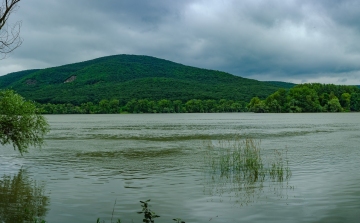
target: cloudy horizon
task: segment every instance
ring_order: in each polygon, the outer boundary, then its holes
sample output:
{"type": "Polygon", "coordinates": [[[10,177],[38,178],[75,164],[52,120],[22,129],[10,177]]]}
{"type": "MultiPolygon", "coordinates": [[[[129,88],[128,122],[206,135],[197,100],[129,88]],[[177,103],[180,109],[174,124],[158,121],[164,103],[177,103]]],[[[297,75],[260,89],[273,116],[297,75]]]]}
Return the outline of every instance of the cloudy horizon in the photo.
{"type": "Polygon", "coordinates": [[[8,23],[13,24],[17,21],[22,21],[21,36],[24,41],[22,45],[0,62],[0,75],[28,69],[35,69],[51,67],[93,59],[100,57],[118,54],[146,55],[160,58],[191,66],[228,72],[234,75],[265,81],[280,81],[298,83],[314,82],[353,85],[360,85],[360,46],[357,41],[360,37],[360,2],[353,0],[320,0],[316,1],[306,0],[291,0],[287,1],[269,0],[245,0],[241,1],[229,0],[184,0],[180,1],[158,0],[137,0],[127,1],[123,0],[93,1],[84,0],[70,1],[51,0],[43,1],[38,0],[28,1],[21,0],[17,11],[12,14],[8,23]]]}

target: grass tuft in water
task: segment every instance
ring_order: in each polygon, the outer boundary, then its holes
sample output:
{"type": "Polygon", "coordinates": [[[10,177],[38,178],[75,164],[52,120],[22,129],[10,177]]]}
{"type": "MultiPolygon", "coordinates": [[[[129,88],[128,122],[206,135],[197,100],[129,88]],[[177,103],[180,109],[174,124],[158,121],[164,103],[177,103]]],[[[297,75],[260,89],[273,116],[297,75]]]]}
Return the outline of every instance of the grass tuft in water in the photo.
{"type": "Polygon", "coordinates": [[[285,153],[285,160],[282,153],[278,150],[274,150],[274,156],[273,160],[270,164],[270,167],[268,171],[270,177],[273,181],[282,182],[285,180],[287,180],[291,177],[292,173],[289,167],[288,163],[287,154],[287,150],[285,153]]]}
{"type": "Polygon", "coordinates": [[[216,174],[220,174],[220,176],[225,177],[237,176],[247,180],[248,181],[256,181],[265,177],[265,173],[264,164],[261,155],[261,150],[259,146],[259,142],[251,139],[247,139],[243,140],[237,140],[233,141],[227,140],[226,141],[222,140],[215,143],[209,142],[207,145],[207,152],[205,158],[206,162],[208,162],[213,173],[216,174]]]}
{"type": "Polygon", "coordinates": [[[210,185],[210,188],[203,188],[213,195],[219,195],[222,202],[225,193],[229,196],[234,195],[240,199],[235,202],[239,202],[241,205],[250,203],[261,196],[263,191],[264,182],[273,183],[268,187],[280,187],[277,191],[281,191],[282,186],[278,184],[289,180],[291,176],[291,172],[286,153],[285,158],[280,150],[274,150],[270,157],[267,150],[267,156],[262,155],[264,151],[260,148],[261,141],[252,139],[243,139],[236,137],[230,140],[209,141],[205,142],[205,170],[207,181],[207,185],[210,185]]]}

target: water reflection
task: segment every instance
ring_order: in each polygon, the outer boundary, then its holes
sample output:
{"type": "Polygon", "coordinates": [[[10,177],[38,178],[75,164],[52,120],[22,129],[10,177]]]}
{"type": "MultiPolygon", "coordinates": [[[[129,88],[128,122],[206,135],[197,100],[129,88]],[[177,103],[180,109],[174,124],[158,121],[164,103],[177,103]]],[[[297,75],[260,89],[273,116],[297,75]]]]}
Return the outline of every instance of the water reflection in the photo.
{"type": "Polygon", "coordinates": [[[295,188],[289,185],[291,174],[287,157],[286,152],[282,152],[278,150],[274,150],[271,154],[264,155],[263,151],[260,146],[260,141],[249,139],[243,139],[236,137],[231,140],[210,141],[205,142],[206,154],[204,159],[205,163],[205,181],[204,192],[212,197],[212,199],[218,198],[221,202],[227,199],[241,206],[250,204],[262,198],[267,198],[270,196],[274,196],[278,198],[287,198],[287,190],[292,190],[295,188]]]}
{"type": "Polygon", "coordinates": [[[44,195],[45,190],[43,185],[38,184],[37,182],[29,178],[25,170],[21,169],[16,175],[4,175],[0,180],[0,222],[11,223],[33,222],[35,218],[36,219],[43,219],[48,211],[47,207],[49,203],[49,197],[44,195]]]}

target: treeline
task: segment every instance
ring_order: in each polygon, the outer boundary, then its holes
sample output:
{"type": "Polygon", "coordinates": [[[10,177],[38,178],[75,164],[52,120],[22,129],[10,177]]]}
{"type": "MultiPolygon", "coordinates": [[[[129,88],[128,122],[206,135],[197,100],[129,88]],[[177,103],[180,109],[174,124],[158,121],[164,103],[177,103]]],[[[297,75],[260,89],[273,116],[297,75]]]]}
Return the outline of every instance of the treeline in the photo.
{"type": "Polygon", "coordinates": [[[272,113],[288,113],[311,112],[339,112],[360,111],[360,88],[353,86],[342,86],[330,84],[300,84],[302,85],[297,85],[289,90],[280,89],[266,98],[265,100],[262,100],[257,97],[252,98],[248,106],[248,110],[252,112],[261,113],[271,112],[272,113]]]}
{"type": "Polygon", "coordinates": [[[127,102],[123,100],[115,99],[108,100],[104,99],[96,103],[88,102],[75,105],[70,103],[58,104],[37,104],[43,114],[106,114],[129,113],[204,113],[237,112],[276,113],[324,112],[360,112],[360,88],[353,86],[342,86],[330,84],[300,84],[288,90],[284,89],[280,89],[263,100],[257,97],[252,98],[249,103],[242,101],[225,99],[217,100],[211,99],[205,100],[197,99],[193,99],[185,101],[164,99],[160,100],[142,99],[133,99],[127,102]]]}
{"type": "Polygon", "coordinates": [[[120,100],[114,99],[110,100],[104,99],[97,103],[89,102],[78,105],[74,105],[70,103],[64,104],[38,104],[38,107],[43,114],[106,114],[129,113],[207,113],[230,112],[243,112],[247,111],[247,102],[222,99],[220,100],[204,100],[194,99],[184,102],[180,100],[175,100],[173,101],[165,99],[154,101],[155,100],[141,99],[137,100],[133,99],[125,104],[121,104],[120,100]]]}

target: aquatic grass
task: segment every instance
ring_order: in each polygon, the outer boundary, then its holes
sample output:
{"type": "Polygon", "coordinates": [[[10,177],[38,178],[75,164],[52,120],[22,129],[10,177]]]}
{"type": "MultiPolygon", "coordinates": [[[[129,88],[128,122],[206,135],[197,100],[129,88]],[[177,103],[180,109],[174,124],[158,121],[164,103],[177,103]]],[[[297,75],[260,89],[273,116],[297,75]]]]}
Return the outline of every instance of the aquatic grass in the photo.
{"type": "Polygon", "coordinates": [[[269,175],[272,180],[275,181],[281,182],[290,178],[292,174],[292,173],[289,167],[287,156],[287,150],[285,153],[285,159],[283,158],[283,154],[278,150],[274,150],[274,158],[270,165],[271,165],[269,169],[269,175]],[[285,165],[286,163],[286,167],[285,165]]]}
{"type": "Polygon", "coordinates": [[[287,151],[284,159],[283,155],[280,150],[273,150],[273,158],[266,162],[263,158],[262,154],[262,150],[260,146],[261,141],[259,141],[252,139],[242,139],[236,138],[233,140],[220,140],[215,143],[211,141],[207,142],[206,145],[205,164],[211,168],[212,173],[217,173],[225,177],[235,176],[244,178],[248,181],[253,181],[264,180],[268,175],[272,180],[283,181],[291,177],[291,171],[288,164],[287,151]]]}
{"type": "Polygon", "coordinates": [[[218,173],[222,176],[228,177],[232,176],[236,176],[248,179],[255,181],[260,178],[264,178],[265,174],[264,170],[264,165],[261,154],[261,148],[259,147],[259,143],[254,140],[250,139],[243,140],[233,140],[235,141],[228,140],[224,141],[224,140],[217,141],[216,143],[211,142],[211,141],[207,143],[207,148],[205,157],[205,161],[211,169],[213,173],[218,173]]]}
{"type": "MultiPolygon", "coordinates": [[[[208,141],[204,142],[205,148],[205,156],[204,156],[206,184],[211,186],[207,188],[205,186],[203,191],[210,192],[210,195],[219,195],[221,202],[224,194],[233,195],[239,198],[235,201],[241,204],[247,204],[252,202],[257,198],[259,198],[262,194],[265,182],[281,183],[290,179],[291,175],[286,152],[285,158],[280,150],[274,150],[270,157],[263,155],[263,151],[261,147],[261,141],[253,139],[245,139],[237,136],[230,140],[208,141]]],[[[275,191],[274,184],[268,186],[273,188],[275,191]]],[[[275,187],[283,188],[280,184],[275,187]]],[[[282,190],[278,190],[280,196],[282,190]]]]}

